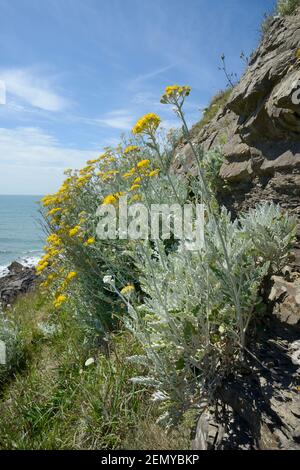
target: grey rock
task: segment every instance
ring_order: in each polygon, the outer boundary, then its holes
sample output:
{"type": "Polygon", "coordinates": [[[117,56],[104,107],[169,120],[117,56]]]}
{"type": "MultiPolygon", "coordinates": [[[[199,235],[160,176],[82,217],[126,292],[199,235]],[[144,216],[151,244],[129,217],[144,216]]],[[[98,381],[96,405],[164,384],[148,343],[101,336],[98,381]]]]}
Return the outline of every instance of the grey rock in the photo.
{"type": "Polygon", "coordinates": [[[20,263],[14,262],[8,267],[9,274],[1,278],[0,279],[0,302],[4,305],[8,305],[12,303],[20,294],[23,294],[31,290],[35,287],[37,281],[37,277],[35,272],[35,268],[24,267],[20,263]]]}
{"type": "MultiPolygon", "coordinates": [[[[193,140],[196,145],[202,146],[204,150],[209,150],[226,141],[223,150],[225,160],[219,175],[226,181],[227,186],[220,188],[219,199],[234,214],[242,210],[246,210],[263,200],[271,200],[281,204],[300,219],[300,103],[293,102],[292,95],[298,88],[300,98],[300,60],[295,57],[300,44],[300,8],[294,15],[285,17],[275,17],[272,21],[268,32],[251,58],[249,66],[238,84],[233,90],[225,105],[211,122],[198,132],[193,131],[193,140]]],[[[181,156],[180,170],[195,173],[195,163],[187,145],[182,145],[178,152],[181,156]]],[[[174,168],[178,164],[176,158],[174,168]]]]}

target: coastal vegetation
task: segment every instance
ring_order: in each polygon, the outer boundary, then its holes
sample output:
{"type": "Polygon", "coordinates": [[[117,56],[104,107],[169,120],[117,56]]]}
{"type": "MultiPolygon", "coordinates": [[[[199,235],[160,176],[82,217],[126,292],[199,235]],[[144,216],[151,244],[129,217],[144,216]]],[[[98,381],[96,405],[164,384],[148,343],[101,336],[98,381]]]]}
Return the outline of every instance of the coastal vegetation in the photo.
{"type": "Polygon", "coordinates": [[[131,449],[180,449],[189,447],[189,423],[183,424],[181,428],[166,435],[163,429],[156,424],[157,412],[151,401],[147,390],[130,382],[130,377],[137,372],[135,367],[126,361],[127,354],[136,354],[141,350],[129,332],[120,331],[114,335],[113,342],[101,344],[101,339],[82,325],[66,308],[62,308],[58,314],[51,302],[38,292],[25,295],[14,304],[13,308],[6,311],[6,315],[19,333],[19,347],[22,346],[22,360],[14,363],[13,375],[6,375],[6,383],[1,383],[0,412],[1,416],[0,449],[112,449],[116,448],[131,449]]]}
{"type": "MultiPolygon", "coordinates": [[[[172,137],[159,130],[162,121],[156,114],[150,113],[141,118],[134,127],[131,136],[115,148],[106,148],[103,154],[87,163],[82,170],[67,170],[65,182],[56,194],[44,197],[42,210],[48,236],[44,255],[36,269],[41,279],[40,292],[15,305],[8,313],[4,332],[9,331],[13,351],[14,337],[22,351],[17,361],[9,352],[17,372],[10,387],[3,385],[2,418],[0,445],[4,448],[113,448],[136,446],[127,436],[136,436],[142,425],[159,437],[169,428],[174,432],[161,440],[165,448],[175,446],[172,436],[178,432],[178,426],[193,426],[193,420],[207,404],[214,404],[216,391],[226,376],[236,373],[243,366],[248,352],[247,337],[249,328],[263,312],[260,288],[266,277],[278,272],[285,265],[295,234],[295,222],[273,204],[263,204],[233,220],[224,207],[219,207],[214,190],[219,167],[191,141],[184,114],[184,103],[191,91],[189,87],[175,85],[166,88],[161,101],[172,105],[181,121],[185,140],[189,143],[197,169],[196,176],[175,174],[172,165],[176,149],[172,137]],[[139,201],[148,208],[153,204],[186,204],[201,203],[205,206],[204,244],[199,251],[186,250],[184,241],[175,238],[152,240],[145,239],[99,238],[96,231],[99,207],[114,207],[119,210],[118,202],[127,195],[129,208],[139,201]],[[12,321],[13,329],[7,330],[12,321]]],[[[187,446],[187,440],[179,440],[176,445],[187,446]]],[[[148,447],[160,445],[155,439],[148,447]]]]}
{"type": "MultiPolygon", "coordinates": [[[[216,405],[222,385],[227,378],[250,373],[248,359],[260,362],[250,348],[250,340],[268,315],[264,288],[272,276],[280,273],[287,264],[296,234],[296,221],[274,203],[261,203],[249,210],[231,214],[218,200],[219,174],[223,160],[222,146],[205,153],[193,137],[211,121],[230,96],[231,90],[219,94],[212,101],[200,123],[189,130],[186,123],[184,105],[192,90],[187,86],[171,85],[167,87],[161,99],[161,103],[172,106],[179,120],[180,130],[166,132],[158,115],[150,113],[138,120],[131,133],[116,146],[108,148],[81,169],[66,170],[66,178],[58,192],[43,198],[41,208],[47,239],[44,255],[36,269],[40,282],[36,291],[24,296],[0,314],[0,340],[6,345],[6,363],[0,365],[0,449],[188,449],[196,421],[204,410],[216,405]],[[123,231],[109,230],[108,237],[100,237],[97,229],[101,213],[112,207],[118,216],[125,198],[132,216],[138,203],[149,211],[152,204],[203,206],[203,243],[198,250],[188,250],[184,240],[176,235],[173,219],[169,219],[170,236],[165,237],[163,222],[159,239],[121,237],[123,231]],[[190,167],[178,172],[174,163],[178,156],[178,142],[184,143],[192,156],[190,167]]],[[[278,14],[290,14],[299,3],[289,0],[278,3],[278,14]]]]}

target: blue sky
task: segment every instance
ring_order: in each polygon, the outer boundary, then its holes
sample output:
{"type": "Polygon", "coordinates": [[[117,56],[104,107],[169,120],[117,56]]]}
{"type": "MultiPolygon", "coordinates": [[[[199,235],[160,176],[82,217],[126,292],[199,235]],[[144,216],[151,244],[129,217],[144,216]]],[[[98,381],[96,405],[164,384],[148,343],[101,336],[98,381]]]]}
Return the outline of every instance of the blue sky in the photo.
{"type": "Polygon", "coordinates": [[[259,29],[264,13],[272,10],[275,0],[103,0],[0,0],[0,51],[0,80],[6,84],[7,99],[5,105],[0,105],[0,194],[43,194],[55,191],[62,180],[64,168],[80,167],[86,159],[97,156],[105,145],[117,144],[120,134],[129,132],[136,119],[146,112],[157,112],[162,118],[166,127],[176,125],[176,119],[169,108],[158,103],[165,85],[177,83],[191,85],[192,91],[186,110],[189,123],[196,122],[201,116],[201,110],[215,93],[226,86],[225,78],[218,68],[221,54],[225,52],[229,69],[239,74],[243,71],[243,64],[239,57],[242,50],[247,56],[256,47],[259,37],[259,29]]]}

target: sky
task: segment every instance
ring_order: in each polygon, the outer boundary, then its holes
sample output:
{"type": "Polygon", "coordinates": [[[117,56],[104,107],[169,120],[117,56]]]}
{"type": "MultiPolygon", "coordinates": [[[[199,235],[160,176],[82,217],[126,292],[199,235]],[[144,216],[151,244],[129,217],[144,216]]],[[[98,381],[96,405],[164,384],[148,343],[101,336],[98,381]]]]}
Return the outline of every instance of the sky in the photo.
{"type": "Polygon", "coordinates": [[[129,134],[133,124],[145,113],[152,112],[159,114],[166,128],[178,126],[176,117],[168,106],[158,103],[165,87],[175,83],[189,85],[193,88],[185,109],[188,122],[192,124],[199,120],[202,112],[212,96],[226,87],[225,75],[218,69],[221,54],[225,53],[228,70],[241,75],[245,66],[240,57],[242,50],[248,57],[258,43],[263,15],[272,11],[274,0],[136,0],[0,0],[0,96],[4,83],[6,91],[6,104],[0,104],[0,194],[43,194],[55,192],[62,181],[64,168],[80,168],[87,159],[97,157],[105,146],[117,144],[122,134],[129,134]]]}

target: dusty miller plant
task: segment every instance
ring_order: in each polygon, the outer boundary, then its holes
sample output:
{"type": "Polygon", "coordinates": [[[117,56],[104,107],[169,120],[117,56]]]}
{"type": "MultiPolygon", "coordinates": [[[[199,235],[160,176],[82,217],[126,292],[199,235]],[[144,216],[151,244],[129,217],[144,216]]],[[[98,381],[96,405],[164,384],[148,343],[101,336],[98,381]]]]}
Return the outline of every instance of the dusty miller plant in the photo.
{"type": "Polygon", "coordinates": [[[168,425],[175,422],[190,407],[201,408],[207,401],[213,401],[215,389],[229,372],[235,370],[247,350],[247,331],[257,303],[259,288],[265,276],[283,266],[295,234],[295,223],[280,211],[279,207],[265,203],[234,221],[224,207],[218,210],[212,189],[208,183],[203,164],[203,157],[193,145],[190,139],[182,108],[184,98],[181,87],[164,97],[165,101],[175,105],[177,113],[183,121],[183,130],[196,160],[199,172],[198,191],[206,207],[206,221],[204,229],[205,244],[202,250],[192,252],[184,250],[184,242],[176,250],[167,254],[162,242],[140,244],[135,253],[135,262],[141,275],[139,281],[144,294],[143,305],[135,305],[134,298],[127,302],[129,315],[125,320],[127,326],[143,345],[146,356],[135,356],[129,360],[148,365],[149,375],[145,377],[135,377],[135,381],[154,388],[153,399],[161,403],[161,421],[168,425]]]}

